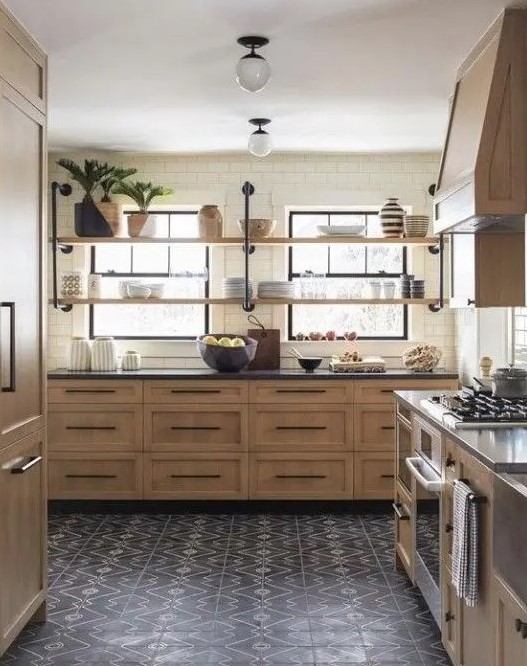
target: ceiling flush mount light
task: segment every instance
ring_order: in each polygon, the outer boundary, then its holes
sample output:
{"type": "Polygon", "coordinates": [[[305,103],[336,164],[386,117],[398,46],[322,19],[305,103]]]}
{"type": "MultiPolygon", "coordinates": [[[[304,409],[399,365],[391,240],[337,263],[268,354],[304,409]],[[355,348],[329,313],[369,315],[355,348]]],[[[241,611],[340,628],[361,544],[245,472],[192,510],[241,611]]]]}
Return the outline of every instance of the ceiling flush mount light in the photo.
{"type": "Polygon", "coordinates": [[[238,62],[236,68],[236,78],[237,82],[242,89],[249,92],[257,92],[261,90],[266,86],[271,74],[271,69],[269,63],[261,56],[254,51],[268,44],[269,40],[265,37],[251,36],[238,38],[237,42],[245,48],[250,49],[250,53],[242,57],[238,62]]]}
{"type": "Polygon", "coordinates": [[[270,119],[262,118],[254,118],[249,120],[249,123],[257,127],[258,129],[250,135],[248,145],[249,152],[256,157],[264,157],[270,154],[273,148],[270,135],[261,128],[267,125],[272,121],[270,119]]]}

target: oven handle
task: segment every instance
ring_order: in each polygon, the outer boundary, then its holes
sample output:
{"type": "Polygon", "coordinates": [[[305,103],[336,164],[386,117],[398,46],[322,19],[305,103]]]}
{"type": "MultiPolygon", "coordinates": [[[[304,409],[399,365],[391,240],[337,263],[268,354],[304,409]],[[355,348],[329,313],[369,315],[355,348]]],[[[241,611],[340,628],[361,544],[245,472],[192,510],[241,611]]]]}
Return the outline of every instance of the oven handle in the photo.
{"type": "Polygon", "coordinates": [[[411,473],[418,483],[425,489],[430,492],[439,492],[442,487],[441,476],[430,470],[433,475],[433,478],[427,478],[422,472],[420,468],[425,464],[426,464],[421,457],[412,457],[406,458],[405,462],[411,473]]]}

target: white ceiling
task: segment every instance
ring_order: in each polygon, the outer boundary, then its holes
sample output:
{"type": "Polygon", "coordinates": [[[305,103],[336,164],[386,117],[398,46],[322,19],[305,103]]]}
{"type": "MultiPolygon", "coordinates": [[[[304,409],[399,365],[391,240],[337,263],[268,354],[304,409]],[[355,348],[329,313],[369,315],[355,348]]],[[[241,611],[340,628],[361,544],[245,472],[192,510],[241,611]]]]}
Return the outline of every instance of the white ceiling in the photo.
{"type": "Polygon", "coordinates": [[[195,152],[245,149],[249,131],[248,117],[271,117],[271,129],[276,149],[311,151],[388,151],[435,150],[441,146],[446,123],[447,103],[457,65],[507,2],[496,0],[7,0],[8,6],[50,54],[50,145],[54,148],[100,148],[118,150],[195,152]],[[267,88],[256,94],[241,92],[234,80],[234,65],[244,51],[235,41],[244,34],[262,34],[272,40],[264,52],[274,71],[267,88]]]}

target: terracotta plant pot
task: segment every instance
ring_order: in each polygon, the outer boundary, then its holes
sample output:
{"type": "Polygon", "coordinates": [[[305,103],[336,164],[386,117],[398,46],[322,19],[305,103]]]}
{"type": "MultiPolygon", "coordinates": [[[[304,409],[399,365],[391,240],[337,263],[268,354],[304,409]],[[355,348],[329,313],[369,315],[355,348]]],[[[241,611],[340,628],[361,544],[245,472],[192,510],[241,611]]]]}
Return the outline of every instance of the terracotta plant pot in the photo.
{"type": "Polygon", "coordinates": [[[146,213],[133,213],[128,216],[128,233],[130,237],[148,237],[152,238],[157,237],[157,216],[146,213]]]}
{"type": "Polygon", "coordinates": [[[78,237],[109,237],[113,235],[110,227],[108,223],[92,200],[88,200],[75,204],[74,208],[75,222],[75,232],[78,237]]]}
{"type": "Polygon", "coordinates": [[[122,206],[119,204],[111,202],[100,202],[95,205],[110,227],[113,236],[125,236],[126,234],[124,222],[122,214],[122,206]]]}
{"type": "Polygon", "coordinates": [[[203,205],[198,214],[198,232],[200,238],[218,238],[222,237],[223,217],[217,205],[203,205]]]}

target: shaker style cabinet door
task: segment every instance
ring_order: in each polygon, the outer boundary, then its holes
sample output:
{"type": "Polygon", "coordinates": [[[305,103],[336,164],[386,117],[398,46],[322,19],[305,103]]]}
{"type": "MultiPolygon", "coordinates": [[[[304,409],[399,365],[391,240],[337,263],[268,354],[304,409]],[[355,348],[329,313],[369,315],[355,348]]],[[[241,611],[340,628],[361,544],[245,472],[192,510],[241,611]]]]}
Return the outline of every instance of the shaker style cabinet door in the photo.
{"type": "Polygon", "coordinates": [[[43,212],[42,197],[45,169],[43,160],[45,121],[44,116],[14,89],[0,80],[0,218],[0,370],[2,390],[0,394],[0,447],[4,447],[45,426],[45,402],[43,389],[42,334],[42,256],[43,212]]]}

